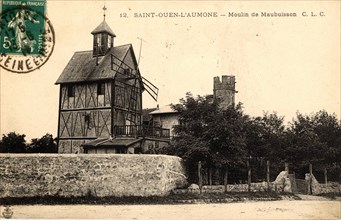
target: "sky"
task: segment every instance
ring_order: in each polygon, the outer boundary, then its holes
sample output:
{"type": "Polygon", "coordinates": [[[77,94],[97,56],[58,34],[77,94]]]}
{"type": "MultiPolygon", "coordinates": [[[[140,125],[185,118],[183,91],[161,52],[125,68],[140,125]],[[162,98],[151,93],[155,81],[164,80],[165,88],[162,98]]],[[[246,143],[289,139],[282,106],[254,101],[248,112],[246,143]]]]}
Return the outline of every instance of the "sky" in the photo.
{"type": "Polygon", "coordinates": [[[50,0],[47,4],[47,16],[53,25],[56,41],[53,53],[48,61],[39,69],[27,74],[17,74],[0,68],[1,135],[13,131],[27,136],[26,140],[40,137],[47,133],[57,136],[59,90],[59,86],[54,84],[75,51],[92,50],[92,35],[89,33],[103,21],[103,5],[106,5],[106,21],[116,35],[114,45],[132,44],[136,55],[140,60],[141,74],[159,88],[159,95],[157,103],[145,92],[143,96],[143,108],[149,108],[177,103],[188,91],[195,95],[213,94],[213,77],[224,75],[235,75],[237,83],[236,102],[242,102],[246,113],[252,116],[259,116],[266,112],[275,112],[284,117],[286,122],[290,122],[298,112],[308,114],[324,109],[329,113],[335,113],[340,120],[341,85],[340,72],[340,1],[217,1],[188,1],[184,2],[170,1],[68,1],[50,0]],[[165,12],[174,13],[207,12],[217,13],[217,17],[148,17],[134,17],[135,13],[153,13],[157,14],[165,12]],[[297,17],[251,17],[252,13],[296,13],[297,17]],[[249,17],[230,17],[229,12],[244,14],[248,13],[249,17]],[[143,39],[141,54],[139,53],[141,44],[139,38],[143,39]],[[302,16],[303,11],[309,16],[302,16]]]}

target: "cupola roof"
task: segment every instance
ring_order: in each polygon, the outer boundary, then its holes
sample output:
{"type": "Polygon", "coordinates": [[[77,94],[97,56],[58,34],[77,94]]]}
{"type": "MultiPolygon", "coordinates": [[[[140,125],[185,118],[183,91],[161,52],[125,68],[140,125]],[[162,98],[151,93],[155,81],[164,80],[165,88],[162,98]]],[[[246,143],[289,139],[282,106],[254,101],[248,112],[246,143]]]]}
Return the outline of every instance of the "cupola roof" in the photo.
{"type": "Polygon", "coordinates": [[[101,24],[96,27],[91,33],[91,34],[95,34],[105,32],[114,37],[116,37],[116,36],[112,30],[106,22],[104,19],[101,24]]]}

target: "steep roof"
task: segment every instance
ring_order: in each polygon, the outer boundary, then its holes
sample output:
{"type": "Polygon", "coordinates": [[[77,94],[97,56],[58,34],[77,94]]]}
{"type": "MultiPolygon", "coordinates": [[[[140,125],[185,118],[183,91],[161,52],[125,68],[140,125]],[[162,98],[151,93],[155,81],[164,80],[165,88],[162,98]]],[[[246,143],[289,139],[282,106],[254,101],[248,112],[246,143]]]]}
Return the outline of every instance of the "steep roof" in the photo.
{"type": "Polygon", "coordinates": [[[133,49],[131,44],[126,45],[118,46],[110,49],[105,56],[99,57],[93,57],[93,51],[91,50],[87,51],[75,52],[69,62],[66,66],[56,82],[56,84],[69,83],[90,81],[94,81],[104,79],[113,79],[115,75],[115,72],[111,70],[111,58],[110,53],[121,60],[123,60],[130,49],[133,49]],[[96,65],[96,61],[98,58],[98,65],[96,65]]]}
{"type": "Polygon", "coordinates": [[[116,37],[116,36],[112,30],[109,26],[105,21],[105,20],[95,28],[91,33],[91,34],[95,34],[103,32],[106,32],[115,37],[116,37]]]}

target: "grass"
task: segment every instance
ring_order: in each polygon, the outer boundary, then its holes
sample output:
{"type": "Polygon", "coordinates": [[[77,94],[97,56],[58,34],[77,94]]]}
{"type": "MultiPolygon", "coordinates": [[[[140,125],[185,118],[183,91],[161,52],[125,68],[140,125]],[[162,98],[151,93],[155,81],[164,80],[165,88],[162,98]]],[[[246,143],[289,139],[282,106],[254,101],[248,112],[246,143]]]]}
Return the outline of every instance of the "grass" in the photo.
{"type": "Polygon", "coordinates": [[[294,199],[299,199],[294,194],[282,194],[262,192],[254,192],[250,193],[244,192],[230,192],[228,193],[213,193],[195,194],[191,193],[177,194],[172,194],[163,197],[159,196],[143,197],[132,196],[126,197],[95,197],[90,195],[79,197],[46,196],[40,197],[30,197],[14,198],[10,197],[6,198],[0,198],[0,204],[5,205],[33,205],[37,204],[52,205],[73,205],[77,204],[106,205],[125,205],[148,204],[164,204],[209,203],[235,202],[249,200],[281,200],[282,196],[290,197],[294,199]]]}

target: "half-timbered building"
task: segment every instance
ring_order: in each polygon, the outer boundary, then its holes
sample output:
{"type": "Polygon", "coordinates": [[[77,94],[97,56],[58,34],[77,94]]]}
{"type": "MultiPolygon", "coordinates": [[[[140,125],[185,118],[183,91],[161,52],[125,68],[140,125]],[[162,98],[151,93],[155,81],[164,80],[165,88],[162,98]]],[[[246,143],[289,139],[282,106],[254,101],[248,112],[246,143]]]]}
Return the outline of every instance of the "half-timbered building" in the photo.
{"type": "MultiPolygon", "coordinates": [[[[93,36],[93,50],[75,52],[56,82],[60,87],[58,133],[58,148],[60,153],[134,153],[134,149],[139,148],[148,129],[144,129],[142,125],[142,93],[145,89],[156,99],[158,89],[141,76],[133,48],[131,44],[115,46],[114,41],[116,36],[104,19],[102,23],[91,32],[93,36]]],[[[167,132],[167,130],[163,130],[163,133],[167,132]]]]}

